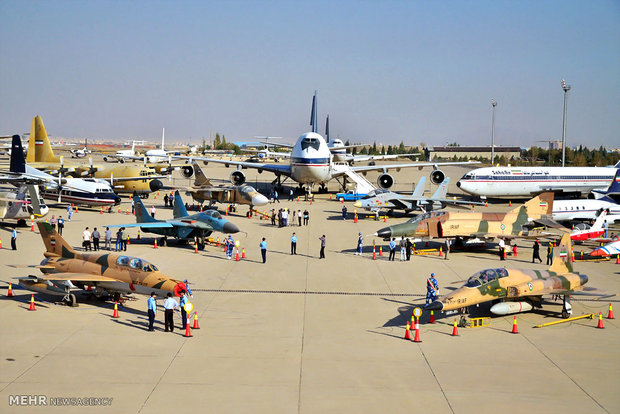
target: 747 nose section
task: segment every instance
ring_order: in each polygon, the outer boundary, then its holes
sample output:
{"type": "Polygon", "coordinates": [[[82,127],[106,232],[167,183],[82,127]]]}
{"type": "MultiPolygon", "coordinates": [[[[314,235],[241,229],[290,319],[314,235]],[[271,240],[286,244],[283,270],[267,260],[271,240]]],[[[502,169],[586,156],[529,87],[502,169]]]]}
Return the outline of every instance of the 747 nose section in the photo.
{"type": "Polygon", "coordinates": [[[441,311],[443,308],[443,303],[439,301],[433,301],[433,302],[429,304],[424,307],[425,310],[434,311],[441,311]]]}

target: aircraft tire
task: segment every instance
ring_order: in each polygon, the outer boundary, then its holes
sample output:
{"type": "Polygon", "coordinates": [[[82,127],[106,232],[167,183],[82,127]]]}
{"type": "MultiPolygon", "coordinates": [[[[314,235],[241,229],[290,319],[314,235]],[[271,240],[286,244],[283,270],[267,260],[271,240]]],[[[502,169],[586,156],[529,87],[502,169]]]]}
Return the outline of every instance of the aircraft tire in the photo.
{"type": "Polygon", "coordinates": [[[76,307],[78,306],[76,297],[74,294],[70,294],[68,295],[68,299],[66,302],[68,307],[76,307]]]}
{"type": "Polygon", "coordinates": [[[561,315],[562,318],[564,319],[568,319],[569,315],[568,311],[565,309],[563,309],[561,315]]]}
{"type": "Polygon", "coordinates": [[[204,250],[205,246],[205,244],[203,243],[198,243],[198,250],[204,250]]]}

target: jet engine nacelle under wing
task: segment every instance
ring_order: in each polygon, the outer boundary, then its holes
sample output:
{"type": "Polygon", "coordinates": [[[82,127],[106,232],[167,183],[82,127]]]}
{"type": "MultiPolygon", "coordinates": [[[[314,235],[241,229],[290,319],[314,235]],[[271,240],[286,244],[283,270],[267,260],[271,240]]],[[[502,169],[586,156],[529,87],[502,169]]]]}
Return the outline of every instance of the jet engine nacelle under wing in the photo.
{"type": "Polygon", "coordinates": [[[394,183],[394,179],[391,175],[387,173],[383,173],[378,176],[377,183],[378,186],[384,189],[388,189],[392,187],[394,183]]]}
{"type": "Polygon", "coordinates": [[[438,169],[434,169],[430,174],[430,179],[432,183],[437,185],[442,183],[444,181],[445,177],[445,173],[438,169]]]}
{"type": "Polygon", "coordinates": [[[183,177],[188,179],[192,177],[194,173],[194,170],[192,166],[191,165],[187,165],[182,167],[181,172],[183,177]]]}
{"type": "Polygon", "coordinates": [[[238,170],[231,173],[230,178],[231,183],[235,185],[241,185],[245,183],[246,182],[246,178],[245,174],[241,171],[238,170]]]}

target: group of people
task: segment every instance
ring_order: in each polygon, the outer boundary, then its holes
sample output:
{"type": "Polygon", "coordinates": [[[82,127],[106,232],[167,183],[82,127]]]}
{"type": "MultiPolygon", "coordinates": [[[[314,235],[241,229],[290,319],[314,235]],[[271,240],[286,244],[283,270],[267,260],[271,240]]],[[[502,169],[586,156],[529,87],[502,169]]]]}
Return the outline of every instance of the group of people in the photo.
{"type": "Polygon", "coordinates": [[[409,239],[403,236],[400,241],[396,242],[396,238],[392,238],[389,243],[389,254],[388,261],[394,261],[395,259],[397,245],[400,249],[400,261],[409,261],[411,257],[411,253],[413,245],[409,239]]]}
{"type": "Polygon", "coordinates": [[[309,222],[309,213],[307,209],[302,212],[301,209],[291,211],[287,208],[280,208],[276,214],[275,208],[271,210],[271,224],[275,226],[277,222],[278,227],[295,226],[302,226],[302,219],[303,221],[303,225],[307,226],[309,222]]]}
{"type": "Polygon", "coordinates": [[[165,206],[166,207],[174,207],[174,195],[171,193],[170,195],[166,194],[165,194],[163,198],[165,206]]]}
{"type": "MultiPolygon", "coordinates": [[[[189,302],[188,293],[191,295],[191,291],[186,283],[188,291],[182,290],[180,292],[180,302],[176,301],[171,293],[169,292],[163,304],[164,310],[164,318],[165,332],[174,332],[174,311],[178,309],[180,310],[182,323],[182,329],[185,330],[187,326],[188,320],[186,308],[186,304],[189,302]]],[[[148,316],[149,320],[148,331],[154,331],[154,323],[157,310],[157,304],[156,300],[157,296],[156,292],[151,292],[149,299],[147,300],[148,316]]]]}
{"type": "MultiPolygon", "coordinates": [[[[101,250],[100,245],[101,234],[96,226],[91,233],[88,226],[85,229],[82,234],[82,246],[85,251],[97,251],[101,250]]],[[[127,251],[127,244],[129,236],[124,234],[125,228],[121,226],[116,233],[116,239],[114,251],[127,251]]],[[[112,250],[112,231],[107,226],[103,236],[104,240],[104,249],[112,250]]]]}

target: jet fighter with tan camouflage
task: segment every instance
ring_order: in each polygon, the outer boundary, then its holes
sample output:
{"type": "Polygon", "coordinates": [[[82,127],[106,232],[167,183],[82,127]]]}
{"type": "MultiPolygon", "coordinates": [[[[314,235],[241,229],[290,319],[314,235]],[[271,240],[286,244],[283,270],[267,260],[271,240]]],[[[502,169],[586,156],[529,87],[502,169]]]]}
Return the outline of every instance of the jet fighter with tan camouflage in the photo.
{"type": "Polygon", "coordinates": [[[122,293],[134,293],[148,295],[153,292],[163,297],[171,291],[179,297],[181,291],[187,291],[185,283],[167,276],[160,272],[156,266],[145,260],[119,253],[77,252],[47,223],[37,222],[38,228],[46,248],[44,254],[45,258],[40,265],[33,267],[39,268],[44,275],[22,277],[18,278],[20,286],[29,290],[57,296],[63,296],[63,300],[71,306],[76,306],[76,298],[72,291],[75,287],[85,289],[90,287],[95,295],[99,296],[108,293],[118,296],[122,293]]]}
{"type": "Polygon", "coordinates": [[[374,233],[379,237],[385,238],[398,237],[421,237],[436,238],[453,237],[465,239],[470,238],[492,238],[499,237],[503,238],[524,237],[531,235],[531,228],[537,225],[561,228],[562,226],[550,219],[553,206],[553,193],[543,193],[533,198],[524,204],[505,213],[468,211],[434,212],[425,213],[417,216],[404,223],[383,228],[374,233]]]}
{"type": "Polygon", "coordinates": [[[442,311],[447,311],[467,308],[471,306],[490,301],[499,301],[490,308],[490,312],[497,315],[504,315],[528,311],[534,308],[542,308],[542,295],[557,295],[563,297],[563,308],[561,314],[563,318],[568,318],[571,314],[570,295],[577,291],[581,290],[588,281],[588,276],[574,271],[572,264],[572,248],[569,234],[564,234],[558,247],[554,248],[553,255],[553,264],[545,271],[525,269],[496,268],[482,270],[471,276],[463,286],[425,306],[425,310],[442,311]]]}

